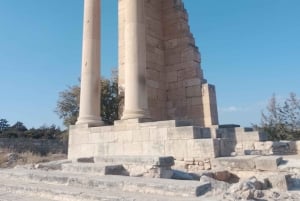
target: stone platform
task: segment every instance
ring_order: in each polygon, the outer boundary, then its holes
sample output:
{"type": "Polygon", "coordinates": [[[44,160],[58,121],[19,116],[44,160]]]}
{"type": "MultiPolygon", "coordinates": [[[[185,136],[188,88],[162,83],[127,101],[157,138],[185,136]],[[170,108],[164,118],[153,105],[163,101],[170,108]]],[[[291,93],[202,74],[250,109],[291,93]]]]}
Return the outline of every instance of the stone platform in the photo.
{"type": "MultiPolygon", "coordinates": [[[[110,201],[157,200],[203,200],[197,196],[203,195],[209,191],[211,187],[210,183],[206,182],[192,181],[172,180],[155,178],[133,177],[113,175],[99,175],[91,173],[68,171],[67,169],[61,170],[29,169],[22,168],[12,169],[0,170],[1,183],[0,184],[0,201],[10,200],[55,201],[53,200],[62,201],[97,201],[101,200],[110,201]]],[[[65,162],[63,165],[69,164],[65,162]]]]}
{"type": "Polygon", "coordinates": [[[130,120],[115,121],[115,126],[89,127],[85,125],[70,126],[69,141],[69,146],[68,159],[75,160],[78,158],[116,156],[171,156],[175,158],[175,162],[184,161],[189,165],[196,165],[203,166],[205,162],[207,170],[211,166],[210,162],[212,158],[228,156],[237,151],[246,150],[251,148],[252,144],[265,140],[265,136],[253,130],[239,127],[228,127],[216,126],[205,128],[197,126],[192,126],[190,122],[174,120],[153,122],[143,122],[137,118],[130,120]]]}

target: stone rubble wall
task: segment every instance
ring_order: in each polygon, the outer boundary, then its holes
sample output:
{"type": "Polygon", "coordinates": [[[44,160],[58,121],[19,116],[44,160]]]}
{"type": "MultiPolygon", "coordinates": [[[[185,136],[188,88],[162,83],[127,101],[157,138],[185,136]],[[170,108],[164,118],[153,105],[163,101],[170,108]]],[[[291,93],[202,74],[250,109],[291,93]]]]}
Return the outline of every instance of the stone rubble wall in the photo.
{"type": "Polygon", "coordinates": [[[0,152],[3,151],[12,151],[21,153],[22,152],[30,152],[39,154],[56,153],[67,153],[68,147],[68,145],[58,140],[36,139],[16,138],[0,138],[0,152]]]}
{"type": "Polygon", "coordinates": [[[258,132],[259,131],[254,131],[250,128],[245,128],[238,127],[234,128],[229,128],[223,129],[221,128],[217,129],[216,134],[217,138],[221,139],[220,144],[221,156],[230,156],[232,152],[238,155],[275,155],[296,154],[300,154],[300,141],[281,141],[277,142],[269,141],[266,134],[258,132]]]}
{"type": "MultiPolygon", "coordinates": [[[[147,60],[146,79],[148,95],[148,106],[152,119],[156,121],[176,119],[177,120],[191,120],[195,126],[209,126],[218,124],[217,106],[215,89],[213,85],[208,85],[206,80],[204,79],[201,67],[201,57],[188,23],[188,15],[181,0],[145,0],[146,42],[146,54],[147,60]]],[[[124,60],[126,51],[124,48],[124,25],[126,22],[124,15],[125,1],[119,0],[119,79],[120,95],[124,94],[124,85],[125,65],[124,60]]]]}

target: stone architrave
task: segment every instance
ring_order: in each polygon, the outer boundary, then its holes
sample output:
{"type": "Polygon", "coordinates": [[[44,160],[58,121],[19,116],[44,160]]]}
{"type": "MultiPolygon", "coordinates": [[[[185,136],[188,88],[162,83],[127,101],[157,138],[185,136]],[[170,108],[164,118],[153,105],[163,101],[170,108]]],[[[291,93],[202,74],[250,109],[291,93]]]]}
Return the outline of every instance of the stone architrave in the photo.
{"type": "Polygon", "coordinates": [[[100,10],[101,0],[84,0],[84,15],[83,36],[82,59],[81,84],[80,103],[80,107],[79,116],[76,124],[88,124],[88,126],[99,126],[103,124],[100,117],[100,32],[100,10]]]}
{"type": "Polygon", "coordinates": [[[125,38],[125,59],[126,63],[125,68],[126,68],[125,77],[125,85],[127,90],[125,92],[125,100],[124,111],[122,119],[149,119],[148,104],[148,100],[146,82],[146,34],[144,6],[144,0],[124,0],[126,5],[125,14],[124,34],[125,38]]]}

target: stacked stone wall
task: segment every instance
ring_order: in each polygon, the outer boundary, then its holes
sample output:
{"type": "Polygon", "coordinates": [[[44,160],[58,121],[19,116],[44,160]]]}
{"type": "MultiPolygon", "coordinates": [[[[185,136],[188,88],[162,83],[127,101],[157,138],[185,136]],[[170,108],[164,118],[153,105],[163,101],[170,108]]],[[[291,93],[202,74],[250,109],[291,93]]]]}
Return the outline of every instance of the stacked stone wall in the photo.
{"type": "MultiPolygon", "coordinates": [[[[204,79],[201,67],[201,57],[188,23],[188,15],[181,0],[144,0],[145,12],[146,31],[145,35],[146,41],[146,58],[147,62],[146,73],[146,78],[148,97],[148,106],[151,117],[154,121],[175,119],[176,120],[188,120],[192,121],[194,125],[203,126],[218,125],[218,120],[215,91],[214,87],[210,85],[212,89],[207,93],[208,98],[204,97],[202,93],[204,84],[208,81],[204,79]],[[206,109],[207,105],[210,109],[206,109]]],[[[124,25],[126,22],[124,11],[126,7],[124,0],[119,0],[119,78],[120,94],[123,94],[124,88],[125,65],[124,61],[126,52],[125,48],[124,33],[124,25]]]]}

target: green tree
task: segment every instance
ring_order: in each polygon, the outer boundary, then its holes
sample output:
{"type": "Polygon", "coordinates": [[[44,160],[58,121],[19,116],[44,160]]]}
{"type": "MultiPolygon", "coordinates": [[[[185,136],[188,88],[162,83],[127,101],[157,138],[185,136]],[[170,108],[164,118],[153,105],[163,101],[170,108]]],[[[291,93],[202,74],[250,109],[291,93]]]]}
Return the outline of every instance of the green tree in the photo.
{"type": "MultiPolygon", "coordinates": [[[[112,125],[113,121],[119,119],[119,114],[118,112],[119,108],[120,98],[118,94],[118,86],[117,73],[113,73],[111,79],[102,78],[100,83],[101,87],[101,117],[105,124],[112,125]]],[[[59,94],[59,99],[55,111],[61,119],[63,119],[64,124],[67,128],[70,124],[71,125],[75,124],[79,114],[80,87],[76,85],[69,88],[59,94]]]]}
{"type": "Polygon", "coordinates": [[[104,122],[109,125],[112,125],[114,121],[115,120],[119,119],[119,111],[120,97],[118,94],[118,86],[117,73],[113,74],[111,78],[112,79],[108,79],[102,78],[101,83],[101,117],[104,122]]]}
{"type": "Polygon", "coordinates": [[[7,130],[10,126],[7,120],[5,119],[0,119],[0,133],[1,133],[7,130]]]}
{"type": "Polygon", "coordinates": [[[275,95],[272,96],[267,107],[267,112],[262,112],[261,125],[262,130],[268,134],[270,140],[293,140],[300,139],[300,99],[298,99],[294,93],[291,93],[287,99],[283,103],[279,103],[275,95]]]}
{"type": "Polygon", "coordinates": [[[32,128],[24,132],[24,136],[28,138],[39,139],[59,139],[63,136],[60,136],[64,133],[59,129],[61,128],[54,126],[56,125],[46,126],[48,125],[44,125],[40,127],[36,129],[37,128],[32,128]]]}
{"type": "Polygon", "coordinates": [[[13,125],[5,130],[3,133],[3,137],[11,138],[24,137],[24,132],[28,130],[27,129],[26,126],[21,122],[19,121],[17,122],[13,125]]]}
{"type": "Polygon", "coordinates": [[[76,85],[69,87],[66,90],[59,93],[59,100],[58,100],[55,112],[58,114],[59,118],[63,119],[63,122],[66,127],[75,124],[76,121],[79,113],[79,107],[80,91],[80,87],[76,85]]]}

